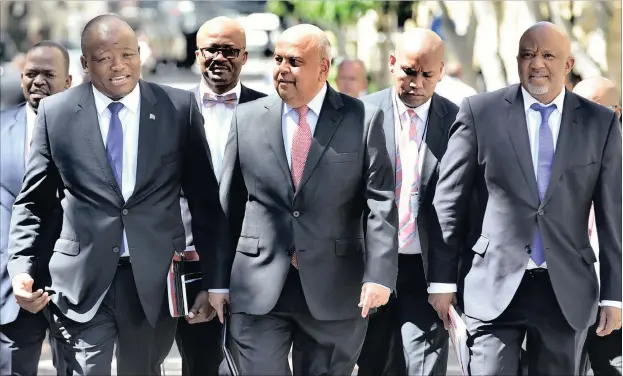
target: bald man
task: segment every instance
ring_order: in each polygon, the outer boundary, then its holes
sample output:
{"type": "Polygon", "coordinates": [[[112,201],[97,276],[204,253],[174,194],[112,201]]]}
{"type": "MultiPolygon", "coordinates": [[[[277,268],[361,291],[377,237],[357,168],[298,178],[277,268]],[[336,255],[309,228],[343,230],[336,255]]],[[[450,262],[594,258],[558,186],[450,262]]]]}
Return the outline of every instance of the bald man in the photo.
{"type": "MultiPolygon", "coordinates": [[[[466,324],[471,335],[469,369],[470,374],[492,375],[517,374],[522,343],[527,334],[528,373],[538,375],[578,375],[582,348],[588,327],[595,322],[598,303],[601,307],[600,335],[606,335],[621,326],[621,131],[616,113],[564,89],[565,77],[574,65],[569,38],[552,23],[542,22],[530,27],[521,37],[517,56],[520,84],[465,99],[451,129],[447,152],[442,160],[434,202],[444,238],[444,245],[433,249],[430,255],[429,283],[453,283],[458,280],[457,265],[462,251],[469,197],[476,191],[486,197],[479,203],[484,212],[481,235],[470,252],[464,252],[464,309],[466,324]],[[594,206],[600,249],[600,288],[593,264],[597,261],[586,230],[592,202],[594,206]]],[[[432,294],[431,303],[445,320],[455,295],[448,293],[432,294]]]]}
{"type": "MultiPolygon", "coordinates": [[[[418,28],[405,33],[398,38],[395,51],[389,56],[389,69],[394,80],[392,87],[362,98],[363,101],[379,107],[384,111],[384,129],[387,149],[391,158],[396,180],[396,193],[400,223],[399,227],[409,229],[398,234],[399,247],[397,296],[392,298],[387,306],[371,317],[364,345],[358,363],[358,375],[404,374],[413,375],[445,375],[447,368],[448,346],[448,334],[434,309],[428,303],[427,280],[428,254],[430,249],[443,241],[432,202],[438,175],[439,162],[446,150],[448,130],[456,118],[458,107],[447,99],[434,93],[444,68],[444,44],[440,37],[431,30],[418,28]]],[[[453,285],[431,286],[438,291],[454,291],[453,285]]]]}
{"type": "Polygon", "coordinates": [[[345,59],[340,62],[337,71],[336,84],[339,92],[349,95],[355,98],[359,98],[367,89],[368,83],[365,65],[361,60],[345,59]]]}
{"type": "MultiPolygon", "coordinates": [[[[50,332],[67,367],[67,373],[74,375],[110,375],[115,348],[118,374],[157,375],[172,346],[177,322],[170,314],[166,294],[166,278],[174,253],[185,250],[184,228],[180,214],[179,193],[182,188],[189,202],[195,244],[202,261],[202,270],[207,276],[210,267],[208,254],[220,246],[219,237],[227,238],[224,219],[218,197],[218,185],[210,165],[209,150],[199,109],[192,93],[140,80],[140,63],[137,38],[130,26],[116,15],[101,15],[89,21],[82,32],[82,64],[91,81],[38,102],[38,114],[32,137],[31,152],[21,190],[14,203],[10,229],[8,269],[17,303],[34,314],[41,310],[51,325],[50,332]],[[45,229],[58,219],[53,212],[60,204],[63,212],[60,234],[56,237],[49,265],[50,283],[33,290],[41,282],[35,273],[39,262],[45,262],[45,229]]],[[[209,280],[205,279],[187,318],[198,321],[207,319],[212,311],[208,301],[209,280]]]]}
{"type": "MultiPolygon", "coordinates": [[[[247,61],[246,36],[243,27],[237,21],[227,17],[216,17],[204,23],[197,32],[197,44],[196,57],[202,76],[200,83],[192,89],[204,120],[204,127],[211,154],[211,161],[217,180],[220,184],[223,167],[223,160],[231,122],[236,105],[252,101],[267,95],[247,87],[240,82],[241,69],[247,61]]],[[[180,319],[177,326],[176,341],[182,360],[182,376],[198,375],[217,376],[223,356],[221,349],[221,325],[217,320],[201,323],[188,323],[185,319],[180,319]]],[[[185,227],[188,250],[194,247],[191,225],[192,221],[186,198],[182,197],[180,204],[182,209],[182,217],[185,227]]]]}
{"type": "Polygon", "coordinates": [[[397,214],[394,199],[394,173],[385,146],[382,111],[349,96],[338,93],[326,83],[330,67],[330,44],[323,31],[314,26],[301,24],[284,31],[276,44],[273,75],[276,94],[236,107],[224,163],[223,182],[228,181],[229,188],[221,191],[226,214],[234,231],[232,247],[227,252],[216,254],[216,267],[219,273],[215,286],[229,290],[229,294],[210,292],[210,301],[222,318],[224,302],[230,301],[230,330],[235,357],[242,375],[291,375],[287,354],[293,349],[293,371],[295,375],[351,375],[364,339],[369,311],[385,304],[395,287],[397,268],[397,214]]]}
{"type": "MultiPolygon", "coordinates": [[[[620,376],[622,368],[622,359],[621,330],[615,330],[610,335],[604,336],[598,336],[601,314],[598,314],[598,320],[589,329],[584,347],[582,361],[582,366],[581,370],[583,375],[587,374],[588,370],[592,369],[594,375],[599,376],[604,376],[609,375],[620,376]]],[[[574,87],[573,92],[585,98],[609,108],[617,113],[620,121],[621,117],[620,95],[614,83],[606,78],[602,77],[594,77],[583,80],[574,87]]],[[[599,249],[594,217],[594,213],[592,210],[589,225],[589,235],[591,238],[591,243],[598,253],[599,249]]]]}

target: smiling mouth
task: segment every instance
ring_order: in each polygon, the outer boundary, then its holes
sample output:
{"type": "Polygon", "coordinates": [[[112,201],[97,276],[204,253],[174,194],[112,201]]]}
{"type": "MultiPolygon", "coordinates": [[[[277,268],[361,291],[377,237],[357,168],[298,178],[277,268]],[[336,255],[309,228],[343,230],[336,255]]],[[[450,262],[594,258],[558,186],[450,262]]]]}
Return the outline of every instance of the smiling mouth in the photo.
{"type": "Polygon", "coordinates": [[[549,76],[545,75],[531,75],[530,74],[529,79],[541,79],[546,78],[549,76]]]}
{"type": "Polygon", "coordinates": [[[125,84],[130,76],[129,75],[127,76],[120,76],[111,78],[110,81],[111,81],[113,85],[121,85],[125,84]]]}

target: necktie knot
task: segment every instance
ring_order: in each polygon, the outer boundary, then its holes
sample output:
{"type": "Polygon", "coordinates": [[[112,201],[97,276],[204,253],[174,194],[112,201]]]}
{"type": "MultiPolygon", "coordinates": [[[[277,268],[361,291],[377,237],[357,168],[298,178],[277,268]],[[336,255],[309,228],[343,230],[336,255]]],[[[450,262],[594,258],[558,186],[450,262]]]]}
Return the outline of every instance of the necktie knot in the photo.
{"type": "Polygon", "coordinates": [[[203,102],[204,107],[212,107],[217,104],[223,104],[232,109],[236,104],[238,98],[236,93],[232,93],[224,95],[216,95],[208,93],[204,93],[203,102]]]}
{"type": "Polygon", "coordinates": [[[542,118],[542,122],[547,122],[550,116],[557,107],[555,104],[548,106],[543,106],[537,103],[534,103],[530,108],[535,111],[538,111],[541,115],[542,118]]]}
{"type": "Polygon", "coordinates": [[[407,111],[408,117],[409,115],[410,120],[415,120],[417,117],[417,113],[412,109],[408,109],[407,111]]]}
{"type": "Polygon", "coordinates": [[[124,106],[121,102],[111,102],[108,106],[109,111],[113,114],[116,115],[118,115],[121,110],[124,106]]]}
{"type": "Polygon", "coordinates": [[[300,120],[306,118],[309,109],[307,106],[303,106],[301,107],[295,108],[295,110],[298,114],[299,118],[299,123],[302,121],[300,120]]]}

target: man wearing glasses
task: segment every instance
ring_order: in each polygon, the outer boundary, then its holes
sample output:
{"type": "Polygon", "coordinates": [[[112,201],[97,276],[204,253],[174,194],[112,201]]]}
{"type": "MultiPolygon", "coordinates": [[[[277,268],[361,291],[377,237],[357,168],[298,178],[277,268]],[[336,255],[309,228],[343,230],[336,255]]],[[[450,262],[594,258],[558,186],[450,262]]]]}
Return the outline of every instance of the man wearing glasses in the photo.
{"type": "MultiPolygon", "coordinates": [[[[202,75],[201,82],[193,90],[203,116],[205,131],[210,149],[212,165],[219,184],[221,183],[222,163],[234,109],[237,104],[252,101],[267,95],[241,85],[239,78],[241,70],[247,59],[245,31],[238,22],[226,17],[218,17],[205,22],[198,31],[196,56],[202,75]]],[[[221,326],[218,320],[200,323],[189,320],[180,319],[177,326],[176,341],[183,361],[182,368],[182,376],[197,375],[216,376],[222,359],[222,353],[220,348],[221,326]]],[[[191,218],[186,200],[182,196],[181,205],[188,247],[195,247],[190,226],[191,218]]]]}

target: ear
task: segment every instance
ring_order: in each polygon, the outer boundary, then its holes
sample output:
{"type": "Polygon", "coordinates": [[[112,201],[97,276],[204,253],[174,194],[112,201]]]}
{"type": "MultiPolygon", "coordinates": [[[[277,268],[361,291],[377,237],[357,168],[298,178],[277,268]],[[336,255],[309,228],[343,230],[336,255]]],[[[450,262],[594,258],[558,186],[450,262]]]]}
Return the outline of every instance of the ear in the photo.
{"type": "Polygon", "coordinates": [[[320,81],[326,81],[328,77],[330,68],[330,62],[328,59],[324,58],[321,60],[320,67],[320,81]]]}
{"type": "Polygon", "coordinates": [[[87,73],[88,75],[88,70],[87,61],[86,57],[83,55],[81,55],[80,59],[81,63],[84,73],[87,73]]]}
{"type": "Polygon", "coordinates": [[[442,79],[445,67],[445,63],[442,61],[440,66],[439,73],[438,81],[442,81],[440,80],[442,79]]]}
{"type": "Polygon", "coordinates": [[[573,67],[574,67],[575,59],[573,56],[570,56],[567,60],[565,66],[565,75],[570,73],[573,67]]]}
{"type": "Polygon", "coordinates": [[[396,57],[392,54],[390,54],[388,64],[390,73],[394,74],[395,72],[396,57]]]}
{"type": "Polygon", "coordinates": [[[245,50],[242,56],[242,63],[243,65],[246,64],[246,63],[248,59],[248,52],[246,51],[245,50]]]}
{"type": "Polygon", "coordinates": [[[70,88],[72,84],[72,80],[73,78],[71,74],[69,75],[68,75],[66,79],[64,88],[67,89],[69,89],[70,88]]]}

